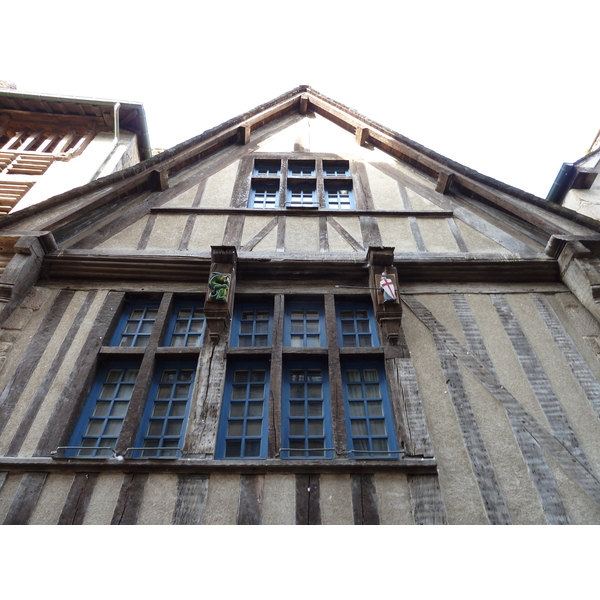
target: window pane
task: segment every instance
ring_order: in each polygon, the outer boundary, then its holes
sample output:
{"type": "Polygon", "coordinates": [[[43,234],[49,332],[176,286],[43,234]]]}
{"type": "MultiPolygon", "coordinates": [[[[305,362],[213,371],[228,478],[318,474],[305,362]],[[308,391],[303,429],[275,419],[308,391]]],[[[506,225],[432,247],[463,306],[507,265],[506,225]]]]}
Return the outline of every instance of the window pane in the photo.
{"type": "Polygon", "coordinates": [[[352,436],[366,436],[368,433],[367,429],[366,420],[360,419],[355,419],[357,420],[352,420],[351,424],[352,430],[352,436]]]}
{"type": "Polygon", "coordinates": [[[308,434],[311,436],[324,436],[324,428],[322,420],[311,420],[308,424],[308,434]]]}
{"type": "Polygon", "coordinates": [[[261,432],[262,424],[262,420],[255,420],[251,421],[248,421],[246,435],[249,436],[260,436],[261,432]]]}
{"type": "Polygon", "coordinates": [[[99,436],[102,432],[104,424],[104,420],[91,420],[85,433],[86,436],[99,436]]]}
{"type": "Polygon", "coordinates": [[[382,436],[386,435],[385,421],[382,419],[379,419],[370,421],[371,431],[371,435],[382,435],[382,436]]]}
{"type": "Polygon", "coordinates": [[[261,417],[263,412],[263,402],[252,402],[248,404],[248,417],[261,417]]]}

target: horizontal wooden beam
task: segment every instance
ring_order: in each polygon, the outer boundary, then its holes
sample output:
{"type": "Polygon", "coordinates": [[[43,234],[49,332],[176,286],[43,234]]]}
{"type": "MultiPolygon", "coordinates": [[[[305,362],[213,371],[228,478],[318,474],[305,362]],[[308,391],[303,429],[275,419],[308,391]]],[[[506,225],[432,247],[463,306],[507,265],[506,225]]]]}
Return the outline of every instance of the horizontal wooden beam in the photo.
{"type": "Polygon", "coordinates": [[[329,460],[280,460],[276,459],[239,461],[204,459],[132,459],[128,460],[104,459],[11,458],[3,456],[0,460],[0,472],[95,472],[194,473],[359,473],[388,472],[437,475],[437,461],[432,458],[404,458],[397,460],[366,460],[362,461],[349,459],[329,460]]]}

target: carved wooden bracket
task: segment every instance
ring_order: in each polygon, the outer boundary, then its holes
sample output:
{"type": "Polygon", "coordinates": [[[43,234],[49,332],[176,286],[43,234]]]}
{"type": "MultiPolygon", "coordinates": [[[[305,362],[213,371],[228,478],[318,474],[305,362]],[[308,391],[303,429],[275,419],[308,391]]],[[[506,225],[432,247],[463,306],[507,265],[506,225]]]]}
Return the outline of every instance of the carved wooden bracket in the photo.
{"type": "Polygon", "coordinates": [[[393,266],[394,254],[394,248],[386,247],[370,247],[367,254],[367,258],[369,266],[369,282],[376,320],[379,323],[384,340],[393,345],[397,345],[400,339],[400,334],[402,311],[402,306],[399,299],[398,288],[398,276],[397,269],[393,266]],[[385,300],[383,291],[380,287],[383,273],[387,279],[391,279],[395,289],[395,300],[385,300]]]}
{"type": "Polygon", "coordinates": [[[211,265],[204,309],[208,333],[211,341],[214,343],[218,342],[222,333],[231,319],[236,281],[237,253],[234,246],[211,246],[211,265]]]}

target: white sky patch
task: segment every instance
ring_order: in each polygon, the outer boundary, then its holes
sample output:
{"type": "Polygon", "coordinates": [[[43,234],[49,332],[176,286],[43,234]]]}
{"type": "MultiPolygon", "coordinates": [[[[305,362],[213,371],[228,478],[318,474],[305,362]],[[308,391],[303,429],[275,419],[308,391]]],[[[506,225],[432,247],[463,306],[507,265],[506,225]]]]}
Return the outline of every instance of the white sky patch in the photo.
{"type": "Polygon", "coordinates": [[[597,1],[572,1],[569,6],[543,2],[395,2],[341,3],[322,0],[317,5],[275,2],[218,2],[216,6],[172,0],[166,4],[109,0],[100,4],[65,1],[12,4],[10,22],[24,24],[2,33],[3,48],[13,48],[0,67],[0,79],[13,80],[21,91],[140,101],[145,105],[152,147],[168,148],[304,83],[369,118],[479,172],[545,198],[562,163],[577,160],[587,151],[600,126],[596,100],[598,90],[594,48],[597,38],[597,1]]]}

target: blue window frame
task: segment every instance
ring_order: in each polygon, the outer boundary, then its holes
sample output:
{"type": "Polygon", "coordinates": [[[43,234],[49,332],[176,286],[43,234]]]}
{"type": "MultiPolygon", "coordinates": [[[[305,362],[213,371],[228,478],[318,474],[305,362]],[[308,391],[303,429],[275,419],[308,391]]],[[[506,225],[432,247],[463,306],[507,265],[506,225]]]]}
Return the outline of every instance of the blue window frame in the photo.
{"type": "Polygon", "coordinates": [[[65,450],[65,456],[90,457],[109,457],[113,455],[116,444],[122,428],[139,370],[139,364],[127,363],[110,363],[100,368],[97,375],[96,380],[91,390],[69,444],[72,449],[65,450]]]}
{"type": "Polygon", "coordinates": [[[298,177],[315,176],[315,161],[289,161],[288,166],[288,177],[298,177]]]}
{"type": "Polygon", "coordinates": [[[307,183],[303,184],[293,183],[288,183],[287,192],[287,197],[286,206],[289,208],[294,208],[317,207],[317,201],[316,188],[314,183],[307,183]]]}
{"type": "Polygon", "coordinates": [[[136,442],[131,454],[131,458],[166,457],[175,458],[181,456],[184,436],[190,408],[190,402],[195,376],[195,362],[166,362],[159,365],[155,373],[136,442]]]}
{"type": "Polygon", "coordinates": [[[159,302],[127,302],[125,306],[119,322],[111,341],[111,346],[132,347],[144,347],[148,345],[149,338],[152,332],[158,311],[159,302]]]}
{"type": "Polygon", "coordinates": [[[280,173],[280,161],[274,160],[263,160],[257,159],[254,164],[253,174],[258,175],[265,175],[278,176],[280,173]]]}
{"type": "Polygon", "coordinates": [[[279,189],[277,184],[264,184],[257,182],[253,182],[250,197],[249,208],[268,209],[273,209],[278,207],[279,203],[279,189]]]}
{"type": "Polygon", "coordinates": [[[268,429],[269,370],[267,362],[254,362],[250,363],[230,363],[226,377],[224,396],[222,405],[216,456],[218,458],[266,458],[268,449],[267,437],[268,429]]]}
{"type": "Polygon", "coordinates": [[[371,304],[368,302],[339,302],[337,306],[338,333],[340,346],[348,348],[354,347],[361,348],[379,346],[376,329],[375,321],[371,304]]]}
{"type": "Polygon", "coordinates": [[[327,366],[323,363],[292,362],[284,367],[283,380],[282,427],[282,439],[281,458],[333,458],[332,434],[327,366]]]}
{"type": "Polygon", "coordinates": [[[323,161],[323,173],[325,177],[338,177],[342,176],[346,177],[350,177],[350,169],[348,161],[323,161]]]}
{"type": "Polygon", "coordinates": [[[244,303],[236,307],[232,324],[231,343],[232,347],[263,347],[272,346],[271,338],[273,306],[265,303],[258,304],[250,303],[244,303]]]}
{"type": "Polygon", "coordinates": [[[345,416],[348,440],[348,448],[352,458],[397,458],[398,451],[394,431],[393,422],[383,367],[377,363],[348,363],[342,365],[342,373],[343,391],[345,406],[345,416]]]}
{"type": "Polygon", "coordinates": [[[179,301],[174,305],[164,342],[164,346],[179,347],[197,347],[203,345],[203,340],[205,328],[205,317],[203,307],[203,303],[199,301],[179,301]]]}
{"type": "Polygon", "coordinates": [[[325,195],[327,208],[341,210],[351,210],[355,208],[354,197],[353,192],[350,185],[339,185],[325,184],[325,195]]]}
{"type": "Polygon", "coordinates": [[[310,348],[326,346],[326,339],[323,304],[319,302],[309,301],[293,301],[286,302],[285,311],[284,338],[284,344],[289,347],[303,347],[310,348]]]}

